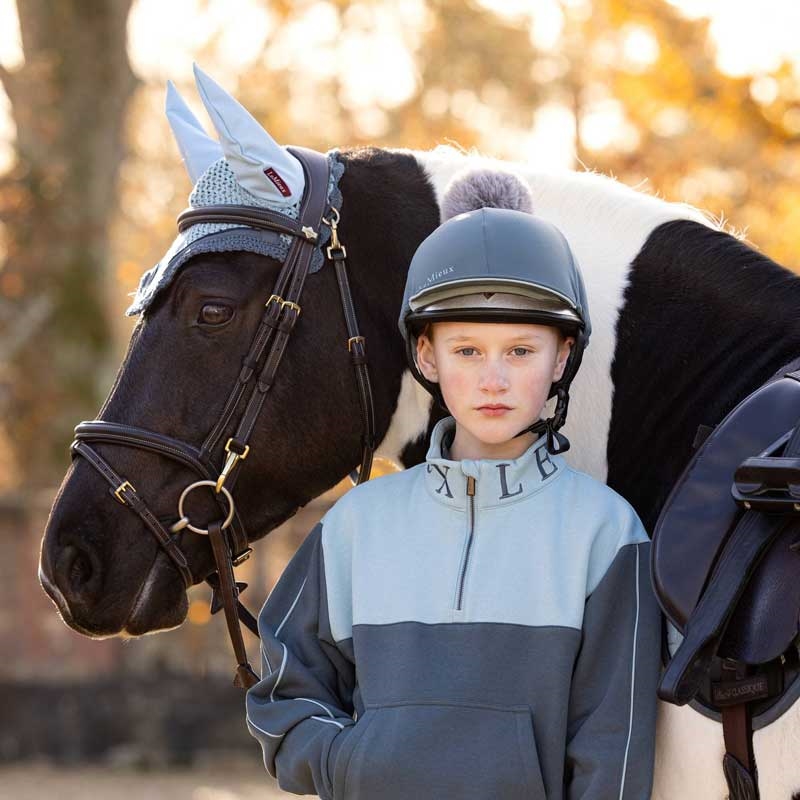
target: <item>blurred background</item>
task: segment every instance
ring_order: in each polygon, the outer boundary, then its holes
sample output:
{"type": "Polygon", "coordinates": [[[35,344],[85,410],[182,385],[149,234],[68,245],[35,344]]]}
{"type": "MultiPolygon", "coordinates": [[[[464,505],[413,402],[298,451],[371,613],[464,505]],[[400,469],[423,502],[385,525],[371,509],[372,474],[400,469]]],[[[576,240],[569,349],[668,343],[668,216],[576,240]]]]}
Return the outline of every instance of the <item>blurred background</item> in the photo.
{"type": "MultiPolygon", "coordinates": [[[[279,142],[324,149],[364,144],[426,149],[445,142],[518,162],[603,172],[643,191],[702,208],[790,269],[800,264],[800,9],[796,0],[428,0],[342,2],[331,0],[105,0],[0,0],[0,797],[160,797],[223,800],[270,796],[272,783],[260,763],[260,750],[244,728],[242,696],[230,686],[232,661],[222,619],[209,617],[204,590],[193,592],[188,620],[180,629],[134,641],[90,641],[65,628],[36,579],[39,544],[50,505],[67,466],[72,427],[82,419],[93,418],[111,386],[135,320],[122,316],[141,274],[162,256],[175,234],[174,221],[191,188],[163,113],[165,80],[172,79],[203,121],[190,66],[195,60],[244,104],[279,142]]],[[[250,586],[244,598],[256,611],[297,544],[346,486],[341,486],[308,506],[260,546],[241,574],[250,586]]]]}

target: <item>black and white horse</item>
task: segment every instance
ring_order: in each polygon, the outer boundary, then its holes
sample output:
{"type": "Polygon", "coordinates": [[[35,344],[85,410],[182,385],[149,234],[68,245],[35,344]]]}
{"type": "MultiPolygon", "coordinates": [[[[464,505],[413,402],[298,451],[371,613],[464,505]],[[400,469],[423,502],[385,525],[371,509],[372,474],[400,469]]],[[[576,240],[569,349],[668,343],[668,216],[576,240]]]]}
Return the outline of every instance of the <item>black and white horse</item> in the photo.
{"type": "MultiPolygon", "coordinates": [[[[397,320],[408,264],[416,246],[440,221],[439,200],[452,177],[469,166],[511,168],[529,182],[536,214],[560,227],[571,244],[584,273],[594,332],[573,389],[566,433],[573,445],[566,458],[574,466],[606,482],[632,503],[649,529],[688,457],[698,424],[715,425],[733,405],[800,353],[800,279],[714,225],[695,209],[659,200],[592,173],[541,173],[526,165],[500,162],[442,146],[430,151],[368,148],[342,151],[340,240],[346,245],[353,298],[369,354],[380,454],[407,467],[423,459],[426,434],[440,414],[406,368],[397,320]]],[[[190,258],[143,312],[100,418],[144,427],[199,445],[220,415],[280,266],[274,258],[244,252],[203,253],[190,258]],[[207,305],[234,310],[225,324],[202,324],[207,305]]],[[[335,278],[328,262],[306,280],[302,311],[236,486],[237,508],[253,538],[260,538],[350,472],[359,463],[361,430],[358,395],[344,342],[346,338],[335,278]]],[[[137,635],[178,626],[187,614],[186,592],[175,568],[135,514],[109,498],[106,484],[82,458],[68,470],[54,506],[43,543],[40,578],[68,625],[89,636],[137,635]]],[[[728,793],[720,765],[724,750],[721,726],[692,709],[660,705],[654,799],[723,799],[728,793]]],[[[754,736],[763,800],[788,800],[800,790],[800,702],[754,736]]],[[[98,450],[136,485],[164,520],[174,520],[178,493],[192,479],[180,465],[140,450],[98,444],[98,450]]],[[[214,568],[207,539],[186,532],[181,543],[198,583],[214,568]]]]}

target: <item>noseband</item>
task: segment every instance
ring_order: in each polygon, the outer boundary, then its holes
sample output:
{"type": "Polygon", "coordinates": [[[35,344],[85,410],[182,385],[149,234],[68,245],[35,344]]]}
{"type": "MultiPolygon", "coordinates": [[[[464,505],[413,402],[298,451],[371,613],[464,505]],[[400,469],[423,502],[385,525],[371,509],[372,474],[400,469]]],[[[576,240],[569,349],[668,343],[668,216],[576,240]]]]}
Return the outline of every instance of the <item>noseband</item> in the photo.
{"type": "Polygon", "coordinates": [[[237,512],[232,492],[239,473],[236,467],[251,451],[248,443],[301,310],[299,301],[322,223],[331,228],[331,241],[325,252],[334,265],[347,331],[347,347],[355,373],[363,421],[362,454],[357,483],[369,480],[375,446],[375,417],[363,335],[359,331],[346,270],[346,251],[338,238],[339,211],[332,206],[329,219],[325,218],[329,169],[327,156],[306,148],[288,147],[303,166],[306,189],[297,220],[272,210],[249,206],[219,205],[186,210],[178,216],[179,232],[197,223],[221,223],[239,225],[291,235],[293,239],[239,374],[220,417],[199,449],[185,442],[138,427],[101,420],[82,422],[76,427],[71,453],[85,457],[110,486],[109,495],[138,514],[177,568],[187,589],[194,581],[188,561],[177,540],[183,529],[210,537],[217,570],[205,579],[213,587],[212,614],[223,608],[238,666],[234,683],[246,689],[259,680],[247,660],[239,620],[258,636],[256,621],[237,599],[244,585],[235,583],[232,569],[247,559],[252,551],[246,531],[237,512]],[[128,480],[120,476],[89,443],[108,443],[148,451],[171,459],[192,470],[199,479],[184,488],[178,503],[178,521],[167,530],[128,480]],[[192,490],[206,486],[212,489],[222,517],[204,529],[195,527],[183,512],[184,499],[192,490]],[[252,390],[235,432],[224,445],[224,462],[220,471],[214,462],[213,453],[251,383],[252,390]]]}

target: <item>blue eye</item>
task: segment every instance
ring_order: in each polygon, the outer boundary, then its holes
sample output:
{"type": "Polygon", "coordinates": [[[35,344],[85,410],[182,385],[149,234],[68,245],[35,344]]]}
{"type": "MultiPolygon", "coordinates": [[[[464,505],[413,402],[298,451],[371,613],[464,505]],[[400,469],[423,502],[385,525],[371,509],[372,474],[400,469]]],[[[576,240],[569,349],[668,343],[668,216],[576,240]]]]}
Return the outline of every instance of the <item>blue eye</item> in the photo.
{"type": "Polygon", "coordinates": [[[514,355],[519,356],[524,356],[532,351],[525,347],[517,347],[513,349],[514,355]]]}
{"type": "Polygon", "coordinates": [[[466,356],[470,356],[474,354],[475,352],[475,348],[471,347],[463,347],[465,348],[460,348],[457,352],[461,354],[466,356]]]}

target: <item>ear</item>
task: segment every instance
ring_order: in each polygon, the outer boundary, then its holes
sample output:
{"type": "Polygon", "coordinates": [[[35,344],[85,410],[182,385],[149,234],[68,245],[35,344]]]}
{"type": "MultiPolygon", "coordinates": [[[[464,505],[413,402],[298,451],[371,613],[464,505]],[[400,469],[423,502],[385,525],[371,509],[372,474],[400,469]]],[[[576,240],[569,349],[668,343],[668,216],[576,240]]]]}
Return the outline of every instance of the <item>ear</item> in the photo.
{"type": "Polygon", "coordinates": [[[242,186],[258,198],[288,206],[295,204],[303,195],[305,180],[302,165],[292,154],[273,139],[243,106],[217,84],[195,64],[194,70],[198,91],[219,136],[226,160],[242,186]]]}
{"type": "Polygon", "coordinates": [[[432,343],[427,335],[422,334],[417,340],[416,355],[417,364],[422,375],[428,380],[432,382],[438,382],[438,370],[436,364],[435,354],[432,343]]]}
{"type": "Polygon", "coordinates": [[[553,376],[553,382],[557,381],[562,377],[571,349],[575,342],[575,338],[571,336],[567,336],[560,342],[555,366],[553,376]]]}
{"type": "Polygon", "coordinates": [[[178,92],[172,81],[168,81],[165,107],[166,115],[191,181],[195,183],[210,165],[223,157],[223,150],[219,143],[207,135],[202,126],[178,92]]]}

